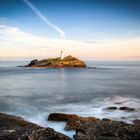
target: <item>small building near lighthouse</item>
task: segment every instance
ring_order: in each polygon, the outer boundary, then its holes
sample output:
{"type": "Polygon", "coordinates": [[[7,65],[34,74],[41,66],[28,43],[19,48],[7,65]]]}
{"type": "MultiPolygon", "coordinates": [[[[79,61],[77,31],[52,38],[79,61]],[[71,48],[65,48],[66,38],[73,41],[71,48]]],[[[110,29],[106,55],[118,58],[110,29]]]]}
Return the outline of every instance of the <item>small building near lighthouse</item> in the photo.
{"type": "Polygon", "coordinates": [[[60,56],[61,60],[65,59],[64,58],[64,52],[62,50],[60,56]]]}

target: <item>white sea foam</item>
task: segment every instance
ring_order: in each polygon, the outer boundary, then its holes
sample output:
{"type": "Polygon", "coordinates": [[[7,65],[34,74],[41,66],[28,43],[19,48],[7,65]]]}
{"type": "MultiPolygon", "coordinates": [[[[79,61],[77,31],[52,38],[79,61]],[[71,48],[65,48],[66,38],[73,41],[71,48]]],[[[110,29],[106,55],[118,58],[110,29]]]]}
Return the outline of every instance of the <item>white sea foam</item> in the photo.
{"type": "Polygon", "coordinates": [[[39,114],[32,116],[24,116],[25,119],[31,122],[33,122],[43,127],[47,127],[52,128],[56,131],[64,134],[70,137],[71,138],[73,138],[74,133],[75,135],[75,130],[67,131],[64,130],[66,123],[67,122],[59,122],[51,121],[47,121],[47,118],[46,113],[39,113],[39,114]]]}
{"type": "MultiPolygon", "coordinates": [[[[107,98],[101,99],[99,99],[99,98],[92,101],[92,103],[84,105],[78,104],[70,104],[57,106],[53,106],[51,107],[52,111],[56,112],[72,114],[76,114],[84,117],[91,116],[99,118],[108,118],[116,120],[122,120],[120,121],[130,122],[134,120],[135,119],[140,119],[140,100],[135,98],[125,97],[119,96],[116,96],[107,98]],[[122,111],[118,109],[113,111],[110,111],[104,110],[104,108],[109,107],[111,106],[115,106],[118,108],[122,106],[133,107],[137,110],[133,112],[128,112],[122,111]]],[[[75,131],[66,131],[64,130],[66,123],[67,122],[59,122],[47,121],[47,120],[49,113],[54,113],[52,112],[43,112],[39,111],[41,112],[37,112],[32,115],[24,115],[23,117],[28,120],[44,127],[48,127],[52,128],[56,131],[64,134],[72,138],[75,133],[75,131]]]]}

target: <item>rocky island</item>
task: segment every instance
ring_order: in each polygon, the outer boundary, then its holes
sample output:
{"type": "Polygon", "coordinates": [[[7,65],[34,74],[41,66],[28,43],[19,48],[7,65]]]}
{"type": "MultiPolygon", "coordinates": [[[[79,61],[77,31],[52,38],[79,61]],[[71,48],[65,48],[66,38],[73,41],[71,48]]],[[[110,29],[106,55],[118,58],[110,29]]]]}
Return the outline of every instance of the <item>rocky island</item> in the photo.
{"type": "Polygon", "coordinates": [[[60,57],[56,58],[51,58],[40,60],[35,59],[33,60],[27,65],[25,67],[41,68],[83,68],[87,67],[85,63],[86,62],[84,62],[81,60],[80,60],[77,58],[70,55],[67,56],[63,58],[60,57]]]}
{"type": "MultiPolygon", "coordinates": [[[[65,121],[66,123],[65,129],[66,131],[71,130],[76,130],[76,134],[73,137],[74,140],[139,140],[140,138],[140,120],[134,120],[132,124],[128,124],[124,122],[111,120],[106,118],[102,119],[97,118],[93,117],[81,117],[74,114],[53,113],[49,115],[48,120],[51,121],[65,121]]],[[[18,117],[11,115],[0,113],[0,140],[72,140],[72,139],[65,135],[61,133],[57,132],[51,128],[47,127],[42,127],[38,125],[27,121],[20,117],[18,117]]]]}

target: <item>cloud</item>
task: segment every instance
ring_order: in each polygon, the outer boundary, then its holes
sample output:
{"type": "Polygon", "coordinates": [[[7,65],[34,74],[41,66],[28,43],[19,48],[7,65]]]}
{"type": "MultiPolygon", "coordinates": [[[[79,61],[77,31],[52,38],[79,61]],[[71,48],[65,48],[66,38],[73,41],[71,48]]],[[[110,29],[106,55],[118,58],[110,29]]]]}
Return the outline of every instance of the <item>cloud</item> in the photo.
{"type": "Polygon", "coordinates": [[[6,25],[0,25],[0,59],[5,57],[6,58],[11,57],[38,58],[42,58],[55,57],[59,56],[60,51],[62,50],[65,52],[65,56],[70,54],[74,56],[78,57],[82,59],[103,59],[101,60],[110,59],[139,59],[140,53],[140,45],[139,47],[140,41],[140,37],[135,38],[110,40],[103,41],[100,43],[89,43],[81,41],[70,40],[65,38],[51,38],[33,35],[33,34],[22,31],[20,28],[8,26],[6,25]]]}
{"type": "Polygon", "coordinates": [[[83,50],[83,45],[86,44],[78,41],[70,40],[64,38],[58,39],[60,38],[51,38],[39,36],[34,35],[23,31],[16,27],[12,27],[5,25],[0,25],[0,45],[1,43],[0,50],[0,56],[8,56],[6,55],[15,56],[26,56],[24,57],[32,56],[41,57],[39,56],[45,57],[43,56],[49,57],[54,56],[58,56],[60,51],[63,50],[65,51],[65,55],[67,51],[69,53],[72,54],[72,52],[77,52],[73,50],[75,50],[79,49],[83,50]]]}
{"type": "Polygon", "coordinates": [[[4,17],[0,17],[0,24],[9,24],[7,23],[12,22],[14,21],[10,19],[9,21],[9,19],[4,17]]]}
{"type": "Polygon", "coordinates": [[[28,0],[23,0],[29,8],[31,8],[32,11],[44,22],[50,27],[60,34],[60,35],[62,38],[65,37],[65,32],[60,28],[56,25],[50,22],[46,16],[44,16],[42,12],[36,7],[28,0]]]}

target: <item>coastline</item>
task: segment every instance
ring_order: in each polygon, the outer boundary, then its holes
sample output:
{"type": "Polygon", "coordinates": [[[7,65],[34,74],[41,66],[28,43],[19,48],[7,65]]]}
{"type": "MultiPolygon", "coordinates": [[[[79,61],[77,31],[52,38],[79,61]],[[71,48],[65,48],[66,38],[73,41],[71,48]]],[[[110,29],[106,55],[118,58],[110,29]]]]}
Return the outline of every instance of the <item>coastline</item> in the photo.
{"type": "MultiPolygon", "coordinates": [[[[76,130],[75,136],[74,134],[72,139],[77,140],[97,140],[101,139],[105,140],[110,139],[116,140],[125,139],[134,140],[138,140],[140,136],[140,120],[134,120],[132,124],[124,123],[126,122],[112,120],[105,118],[101,119],[93,117],[81,117],[74,114],[53,113],[49,114],[48,121],[62,122],[66,122],[66,125],[64,129],[66,131],[72,130],[76,130]]],[[[30,140],[48,140],[52,139],[55,140],[71,140],[71,138],[61,133],[57,132],[52,128],[47,127],[43,127],[31,122],[27,121],[23,118],[15,116],[2,113],[0,113],[0,138],[3,139],[7,140],[11,138],[14,140],[25,140],[23,139],[30,140]]]]}
{"type": "MultiPolygon", "coordinates": [[[[82,69],[66,69],[62,71],[59,69],[48,69],[42,70],[41,68],[36,70],[33,68],[18,68],[13,66],[1,69],[1,75],[3,78],[1,82],[6,90],[3,90],[1,97],[1,112],[11,113],[14,115],[21,116],[29,122],[33,122],[38,125],[44,128],[48,127],[52,128],[56,131],[71,137],[72,138],[75,132],[75,129],[69,136],[69,132],[72,130],[67,131],[62,131],[65,127],[66,122],[60,121],[59,122],[53,121],[46,121],[47,115],[53,112],[57,112],[72,113],[83,117],[92,116],[102,119],[102,117],[108,118],[112,120],[118,121],[122,121],[130,124],[134,120],[139,118],[139,88],[138,84],[139,78],[139,65],[138,67],[136,75],[134,75],[134,67],[132,67],[132,64],[120,68],[121,64],[114,68],[114,65],[108,66],[99,64],[95,66],[93,62],[90,69],[89,67],[82,69]],[[131,108],[126,111],[120,110],[120,108],[125,106],[131,108]],[[113,110],[104,109],[111,106],[113,110]],[[9,77],[10,79],[11,86],[6,86],[10,84],[9,83],[9,77]],[[58,86],[53,87],[54,84],[58,86]],[[122,94],[127,93],[126,96],[122,94]],[[136,81],[133,81],[135,77],[136,81]],[[122,79],[125,80],[127,81],[122,81],[122,79]],[[96,66],[96,68],[91,67],[96,66]],[[94,71],[91,70],[94,69],[94,71]],[[13,90],[10,89],[13,88],[13,90]]],[[[90,122],[86,129],[90,128],[93,129],[90,122]]],[[[86,128],[82,128],[82,132],[87,133],[83,131],[86,128]]],[[[78,132],[79,134],[79,130],[77,129],[78,132]]],[[[87,135],[90,136],[90,134],[87,135]]]]}

